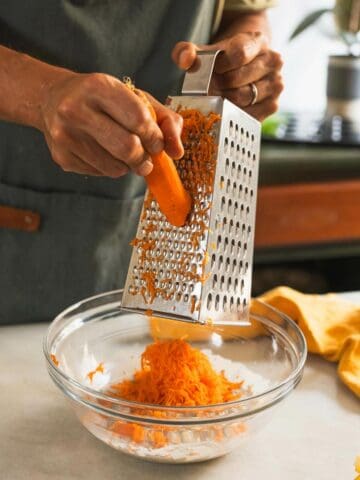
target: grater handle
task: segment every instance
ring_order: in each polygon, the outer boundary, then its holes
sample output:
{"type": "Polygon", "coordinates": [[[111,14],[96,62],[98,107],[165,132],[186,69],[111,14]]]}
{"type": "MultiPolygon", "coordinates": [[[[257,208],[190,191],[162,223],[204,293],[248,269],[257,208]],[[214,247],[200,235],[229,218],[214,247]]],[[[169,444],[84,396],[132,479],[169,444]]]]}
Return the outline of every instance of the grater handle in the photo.
{"type": "Polygon", "coordinates": [[[193,96],[195,95],[204,96],[208,95],[210,83],[212,76],[216,59],[221,50],[216,50],[212,51],[198,51],[196,59],[193,65],[185,74],[182,90],[182,95],[189,95],[193,96]]]}

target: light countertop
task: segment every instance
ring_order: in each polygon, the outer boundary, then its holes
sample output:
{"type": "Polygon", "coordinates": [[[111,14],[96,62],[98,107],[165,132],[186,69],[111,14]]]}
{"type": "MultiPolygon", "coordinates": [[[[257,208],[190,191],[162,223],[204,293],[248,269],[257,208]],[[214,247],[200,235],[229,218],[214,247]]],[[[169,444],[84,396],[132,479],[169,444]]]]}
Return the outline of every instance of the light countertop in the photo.
{"type": "MultiPolygon", "coordinates": [[[[337,378],[335,365],[313,356],[308,359],[303,380],[294,393],[287,398],[270,423],[248,444],[226,457],[200,464],[174,466],[148,463],[123,455],[102,443],[85,430],[77,420],[68,403],[48,377],[42,352],[42,339],[48,325],[42,324],[24,326],[0,327],[0,441],[0,480],[116,480],[120,479],[143,480],[153,479],[230,480],[340,480],[355,479],[353,464],[356,456],[360,454],[360,401],[337,378]]],[[[348,296],[353,301],[360,304],[360,292],[348,296]]]]}

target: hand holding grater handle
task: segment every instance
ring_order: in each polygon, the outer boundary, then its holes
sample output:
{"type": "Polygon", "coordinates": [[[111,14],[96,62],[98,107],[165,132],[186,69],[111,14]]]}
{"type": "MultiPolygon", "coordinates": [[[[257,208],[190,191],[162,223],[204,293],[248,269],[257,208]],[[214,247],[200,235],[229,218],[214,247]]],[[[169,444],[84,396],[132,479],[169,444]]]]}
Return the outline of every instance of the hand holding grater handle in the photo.
{"type": "Polygon", "coordinates": [[[217,56],[221,53],[221,50],[217,50],[213,51],[198,51],[196,60],[190,69],[185,74],[182,90],[182,95],[208,95],[211,80],[217,56]]]}
{"type": "MultiPolygon", "coordinates": [[[[213,161],[213,183],[210,194],[204,194],[200,186],[193,199],[194,207],[186,224],[182,227],[172,227],[161,213],[155,201],[146,197],[140,219],[124,290],[122,309],[190,322],[224,324],[247,320],[250,301],[255,218],[260,141],[260,123],[229,101],[217,96],[207,96],[216,59],[221,51],[200,51],[194,65],[185,75],[181,97],[170,97],[170,107],[176,111],[198,111],[205,117],[215,112],[222,119],[213,125],[212,136],[216,145],[213,161]],[[200,226],[206,226],[195,245],[192,239],[193,232],[200,231],[200,226]]],[[[179,161],[178,168],[180,176],[191,173],[191,157],[183,162],[179,161]]]]}

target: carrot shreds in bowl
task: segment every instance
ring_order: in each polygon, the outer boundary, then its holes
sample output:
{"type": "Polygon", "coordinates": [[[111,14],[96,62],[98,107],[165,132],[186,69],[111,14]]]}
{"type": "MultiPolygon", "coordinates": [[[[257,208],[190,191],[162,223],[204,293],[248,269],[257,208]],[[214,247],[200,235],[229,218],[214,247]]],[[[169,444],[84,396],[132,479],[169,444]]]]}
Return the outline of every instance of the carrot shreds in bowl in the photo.
{"type": "Polygon", "coordinates": [[[182,339],[158,341],[147,346],[141,357],[141,368],[135,372],[133,379],[126,379],[111,386],[111,393],[123,399],[144,403],[166,406],[201,406],[227,402],[238,399],[241,395],[239,391],[243,382],[232,382],[227,379],[223,371],[219,373],[215,371],[206,355],[182,339]]]}

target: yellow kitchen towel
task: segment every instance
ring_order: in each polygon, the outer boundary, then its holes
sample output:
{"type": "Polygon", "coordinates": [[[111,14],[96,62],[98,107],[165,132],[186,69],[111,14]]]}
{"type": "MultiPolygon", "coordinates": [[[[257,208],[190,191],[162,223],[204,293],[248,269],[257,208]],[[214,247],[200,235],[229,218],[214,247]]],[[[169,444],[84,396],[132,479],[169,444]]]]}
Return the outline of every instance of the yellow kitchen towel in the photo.
{"type": "Polygon", "coordinates": [[[260,299],[286,314],[296,322],[303,332],[306,338],[309,352],[321,355],[328,360],[338,362],[338,374],[341,379],[356,395],[360,397],[360,306],[345,300],[335,294],[320,295],[304,294],[290,288],[282,286],[269,291],[262,295],[260,299]]]}

